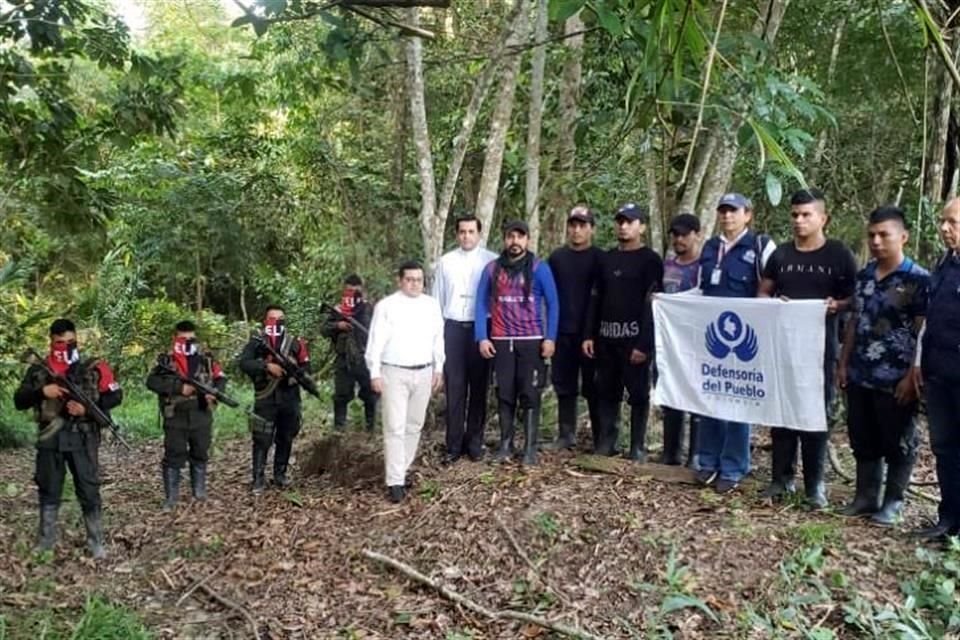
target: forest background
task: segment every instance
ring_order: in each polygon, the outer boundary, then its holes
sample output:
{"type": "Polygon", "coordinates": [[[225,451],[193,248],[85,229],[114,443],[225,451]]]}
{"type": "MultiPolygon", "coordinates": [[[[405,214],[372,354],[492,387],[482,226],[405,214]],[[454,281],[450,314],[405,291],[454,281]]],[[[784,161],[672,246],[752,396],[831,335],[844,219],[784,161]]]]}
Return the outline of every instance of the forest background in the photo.
{"type": "Polygon", "coordinates": [[[865,256],[864,217],[879,204],[897,202],[915,223],[911,252],[928,265],[938,252],[933,215],[957,185],[955,6],[944,2],[617,0],[425,0],[313,2],[307,0],[98,2],[94,0],[0,2],[0,220],[0,381],[0,445],[22,444],[30,438],[29,419],[12,411],[9,388],[22,369],[16,360],[25,345],[43,346],[50,319],[69,315],[81,325],[84,350],[107,358],[128,383],[129,400],[119,414],[135,432],[156,430],[154,406],[136,383],[169,340],[170,328],[181,317],[197,319],[207,342],[228,365],[267,302],[282,302],[295,329],[310,339],[321,365],[330,363],[319,331],[321,301],[336,302],[344,274],[361,273],[374,299],[390,291],[392,270],[402,257],[415,256],[430,264],[452,243],[451,221],[461,212],[476,212],[488,233],[508,216],[529,220],[535,245],[544,255],[563,242],[563,220],[572,204],[586,203],[598,212],[598,244],[611,245],[611,213],[624,201],[638,201],[651,207],[650,243],[664,251],[664,221],[678,211],[693,211],[712,230],[715,203],[724,190],[738,190],[755,199],[757,227],[782,239],[789,233],[785,193],[812,184],[829,194],[831,232],[865,256]]]}
{"type": "MultiPolygon", "coordinates": [[[[394,265],[410,255],[430,264],[453,243],[452,221],[459,213],[474,212],[483,220],[491,249],[499,248],[498,225],[509,217],[529,220],[536,249],[544,255],[562,243],[566,212],[583,202],[598,212],[597,243],[612,246],[612,213],[627,200],[650,205],[650,245],[666,251],[665,222],[676,212],[693,211],[711,231],[716,201],[733,189],[754,198],[756,227],[782,240],[789,236],[787,194],[807,184],[825,190],[832,216],[829,231],[866,259],[864,219],[876,205],[899,203],[913,224],[910,253],[929,266],[940,252],[934,221],[941,203],[956,194],[960,161],[958,0],[115,0],[0,0],[0,357],[0,448],[28,445],[34,437],[30,416],[13,411],[11,393],[25,366],[18,361],[25,346],[43,349],[50,320],[69,315],[81,326],[82,349],[108,359],[126,386],[126,401],[115,414],[132,439],[159,436],[156,402],[139,384],[157,354],[168,347],[173,323],[191,317],[233,378],[232,391],[249,401],[250,391],[232,361],[268,302],[285,304],[292,327],[310,339],[325,395],[330,393],[330,348],[319,335],[321,301],[337,302],[344,274],[360,273],[373,300],[391,291],[394,265]]],[[[880,638],[896,624],[927,626],[929,638],[960,630],[956,591],[960,551],[948,562],[926,554],[896,618],[869,604],[838,627],[875,619],[880,638]]],[[[815,521],[794,528],[804,546],[781,565],[785,598],[824,574],[822,548],[827,527],[815,521]]],[[[671,551],[665,595],[679,608],[699,606],[671,551]]],[[[222,410],[216,421],[220,437],[244,433],[244,414],[222,410]]],[[[784,605],[794,630],[820,627],[804,617],[811,600],[784,605]]],[[[306,401],[309,428],[327,425],[329,404],[306,401]]],[[[18,497],[27,474],[2,486],[18,497]]]]}

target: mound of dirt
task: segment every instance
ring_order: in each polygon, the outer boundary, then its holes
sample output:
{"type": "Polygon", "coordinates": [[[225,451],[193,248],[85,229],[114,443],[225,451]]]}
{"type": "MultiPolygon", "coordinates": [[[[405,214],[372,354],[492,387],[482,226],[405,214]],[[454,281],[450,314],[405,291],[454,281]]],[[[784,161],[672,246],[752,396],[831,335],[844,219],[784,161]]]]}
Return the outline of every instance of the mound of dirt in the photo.
{"type": "Polygon", "coordinates": [[[305,476],[324,475],[333,485],[344,487],[373,484],[382,481],[384,466],[382,440],[366,433],[348,432],[333,434],[305,443],[299,457],[305,461],[301,466],[301,473],[305,476]]]}

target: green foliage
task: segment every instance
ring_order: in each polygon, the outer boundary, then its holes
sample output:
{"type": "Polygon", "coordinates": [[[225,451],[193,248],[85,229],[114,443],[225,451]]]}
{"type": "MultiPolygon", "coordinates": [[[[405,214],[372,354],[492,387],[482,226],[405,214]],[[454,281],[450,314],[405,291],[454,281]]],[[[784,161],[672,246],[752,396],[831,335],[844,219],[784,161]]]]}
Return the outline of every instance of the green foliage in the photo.
{"type": "Polygon", "coordinates": [[[149,640],[153,636],[134,615],[124,607],[112,604],[95,596],[89,599],[84,608],[83,616],[70,636],[70,640],[149,640]]]}
{"type": "Polygon", "coordinates": [[[98,595],[89,597],[75,622],[70,619],[74,612],[61,609],[35,609],[23,617],[0,616],[0,640],[20,638],[44,638],[48,640],[150,640],[154,636],[135,615],[125,607],[111,603],[98,595]]]}

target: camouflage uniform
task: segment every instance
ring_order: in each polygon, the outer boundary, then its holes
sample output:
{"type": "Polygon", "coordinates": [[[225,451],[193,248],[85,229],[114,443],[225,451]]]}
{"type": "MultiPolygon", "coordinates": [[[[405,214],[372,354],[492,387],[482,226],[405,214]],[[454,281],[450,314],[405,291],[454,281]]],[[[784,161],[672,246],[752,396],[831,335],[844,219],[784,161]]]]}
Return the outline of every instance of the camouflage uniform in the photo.
{"type": "MultiPolygon", "coordinates": [[[[44,397],[42,388],[55,382],[42,365],[35,364],[30,366],[14,396],[15,407],[19,410],[33,409],[39,430],[36,448],[35,481],[38,488],[40,512],[40,549],[50,550],[56,541],[56,526],[66,469],[72,474],[77,499],[81,507],[87,532],[88,543],[95,557],[104,555],[101,516],[101,504],[98,456],[100,433],[98,426],[90,416],[74,417],[66,412],[66,399],[51,399],[44,397]]],[[[122,400],[122,391],[114,380],[112,372],[107,364],[98,360],[84,359],[71,366],[65,376],[105,412],[119,405],[122,400]]]]}
{"type": "MultiPolygon", "coordinates": [[[[193,497],[198,500],[206,499],[206,468],[212,436],[213,409],[199,390],[191,396],[182,395],[183,381],[166,367],[177,369],[172,354],[164,354],[158,357],[158,363],[146,380],[147,388],[158,394],[159,408],[163,419],[164,437],[164,455],[162,466],[166,499],[165,508],[172,508],[178,500],[180,477],[180,471],[188,460],[190,464],[190,477],[193,497]]],[[[212,354],[208,352],[188,357],[188,375],[223,392],[227,382],[220,367],[214,360],[212,354]]]]}

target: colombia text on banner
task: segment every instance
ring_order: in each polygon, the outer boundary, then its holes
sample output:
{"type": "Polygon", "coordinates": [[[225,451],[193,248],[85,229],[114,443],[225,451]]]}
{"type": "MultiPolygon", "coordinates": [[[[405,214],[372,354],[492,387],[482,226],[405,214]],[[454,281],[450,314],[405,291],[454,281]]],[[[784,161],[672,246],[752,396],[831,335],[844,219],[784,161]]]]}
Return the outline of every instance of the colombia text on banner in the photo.
{"type": "Polygon", "coordinates": [[[653,305],[656,330],[656,358],[659,377],[654,395],[656,404],[726,420],[770,426],[785,426],[807,431],[826,431],[823,364],[825,339],[825,304],[823,300],[785,301],[773,299],[725,298],[683,294],[667,295],[656,295],[653,305]]]}

